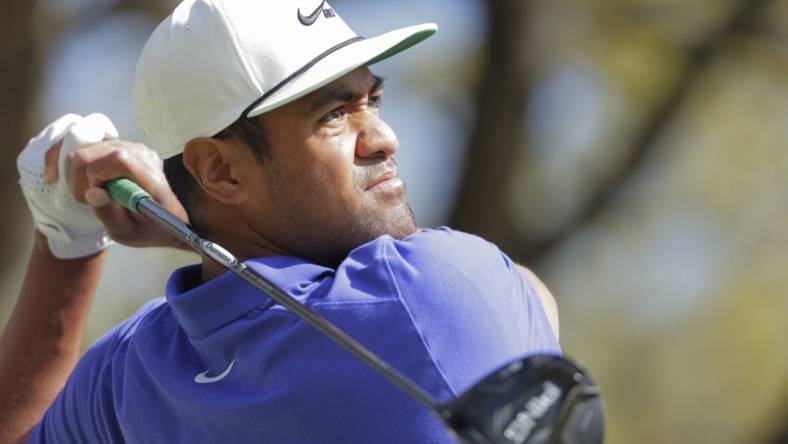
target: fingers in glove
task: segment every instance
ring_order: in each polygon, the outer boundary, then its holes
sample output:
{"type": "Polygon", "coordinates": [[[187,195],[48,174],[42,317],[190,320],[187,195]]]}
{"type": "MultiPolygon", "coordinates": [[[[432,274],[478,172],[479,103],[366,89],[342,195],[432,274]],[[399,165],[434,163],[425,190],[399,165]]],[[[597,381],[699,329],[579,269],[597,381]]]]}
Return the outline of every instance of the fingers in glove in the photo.
{"type": "Polygon", "coordinates": [[[58,161],[63,142],[62,139],[56,143],[46,152],[45,157],[44,179],[44,183],[48,185],[54,184],[59,179],[58,168],[58,161]]]}

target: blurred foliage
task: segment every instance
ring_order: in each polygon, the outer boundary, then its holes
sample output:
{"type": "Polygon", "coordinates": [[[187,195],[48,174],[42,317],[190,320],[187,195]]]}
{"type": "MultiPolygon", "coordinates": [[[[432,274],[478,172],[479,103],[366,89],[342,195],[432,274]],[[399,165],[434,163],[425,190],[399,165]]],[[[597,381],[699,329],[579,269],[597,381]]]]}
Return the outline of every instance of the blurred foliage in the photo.
{"type": "MultiPolygon", "coordinates": [[[[437,51],[397,74],[412,93],[428,99],[467,133],[466,157],[455,177],[439,179],[460,184],[451,223],[486,236],[540,274],[559,300],[564,350],[587,364],[602,386],[609,412],[609,443],[775,443],[788,441],[788,297],[788,233],[784,222],[788,217],[788,0],[462,0],[452,0],[458,11],[473,15],[487,34],[461,51],[437,51]]],[[[13,11],[15,35],[1,46],[3,85],[28,84],[28,88],[4,88],[3,125],[17,136],[3,152],[6,166],[2,200],[6,212],[0,236],[17,254],[2,268],[0,324],[8,317],[25,263],[25,237],[18,233],[27,221],[9,166],[29,129],[43,126],[47,98],[33,88],[48,71],[37,59],[70,36],[109,18],[141,13],[150,29],[175,2],[77,0],[40,2],[37,17],[22,14],[36,4],[16,0],[3,3],[3,11],[13,11]]],[[[116,248],[86,333],[86,344],[136,309],[146,297],[157,294],[172,267],[196,260],[189,254],[116,248]]],[[[378,8],[369,18],[392,17],[416,2],[337,0],[338,8],[378,8]]],[[[121,133],[137,135],[131,124],[121,133]]],[[[450,136],[436,132],[435,141],[450,136]]]]}

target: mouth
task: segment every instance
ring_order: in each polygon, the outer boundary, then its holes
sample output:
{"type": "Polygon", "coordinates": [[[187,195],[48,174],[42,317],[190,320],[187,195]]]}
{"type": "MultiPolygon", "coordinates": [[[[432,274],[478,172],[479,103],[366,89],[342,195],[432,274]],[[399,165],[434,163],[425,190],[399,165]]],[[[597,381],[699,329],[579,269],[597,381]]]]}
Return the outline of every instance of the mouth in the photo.
{"type": "Polygon", "coordinates": [[[377,187],[382,187],[388,183],[393,181],[402,182],[398,177],[398,172],[396,168],[387,171],[383,174],[374,179],[366,188],[365,191],[369,191],[377,187]]]}

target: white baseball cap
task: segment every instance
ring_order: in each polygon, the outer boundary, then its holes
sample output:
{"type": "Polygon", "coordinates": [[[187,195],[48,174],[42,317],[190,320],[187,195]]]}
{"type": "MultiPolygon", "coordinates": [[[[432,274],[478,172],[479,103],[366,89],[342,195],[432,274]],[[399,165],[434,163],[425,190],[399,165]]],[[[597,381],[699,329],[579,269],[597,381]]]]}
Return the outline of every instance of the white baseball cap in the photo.
{"type": "Polygon", "coordinates": [[[437,31],[437,24],[424,24],[395,30],[367,40],[350,29],[325,0],[185,0],[157,28],[147,42],[137,65],[135,95],[138,117],[153,149],[164,159],[181,153],[191,139],[215,135],[241,117],[254,117],[296,100],[362,66],[375,63],[400,52],[426,39],[437,31]]]}

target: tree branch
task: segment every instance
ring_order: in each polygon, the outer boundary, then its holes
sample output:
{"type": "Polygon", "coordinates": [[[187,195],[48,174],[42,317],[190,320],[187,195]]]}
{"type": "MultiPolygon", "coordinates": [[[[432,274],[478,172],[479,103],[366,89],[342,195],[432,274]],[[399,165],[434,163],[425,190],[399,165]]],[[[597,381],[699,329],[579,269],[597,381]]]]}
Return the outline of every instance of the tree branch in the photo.
{"type": "MultiPolygon", "coordinates": [[[[510,68],[516,53],[501,54],[507,49],[496,49],[501,37],[494,30],[487,43],[488,50],[493,54],[485,67],[480,98],[477,102],[477,111],[481,122],[472,140],[468,167],[465,174],[466,179],[451,222],[459,228],[477,233],[506,248],[513,257],[527,263],[537,262],[559,247],[581,229],[591,223],[607,209],[617,194],[631,178],[641,171],[650,153],[656,148],[658,140],[669,126],[710,64],[724,49],[731,37],[751,26],[769,0],[743,0],[727,22],[703,42],[689,51],[688,60],[673,89],[638,136],[634,138],[631,149],[616,171],[600,183],[573,219],[546,238],[532,241],[522,239],[515,234],[507,206],[502,200],[514,169],[510,163],[515,160],[522,134],[508,126],[519,126],[523,115],[514,102],[525,103],[524,69],[518,61],[510,68]],[[495,99],[504,100],[506,112],[516,113],[513,118],[499,120],[499,113],[490,113],[490,107],[501,106],[495,99]],[[500,144],[496,150],[487,139],[491,133],[499,135],[493,143],[500,144]],[[515,73],[515,78],[499,78],[501,71],[515,73]],[[500,155],[498,161],[485,159],[500,155]],[[512,85],[511,81],[520,82],[520,86],[512,85]]],[[[490,1],[490,7],[493,12],[493,28],[507,26],[507,21],[497,15],[514,6],[503,2],[490,1]]],[[[521,13],[519,20],[525,19],[521,13]]]]}
{"type": "Polygon", "coordinates": [[[509,218],[508,204],[505,191],[509,187],[524,137],[523,120],[528,90],[526,58],[526,37],[524,24],[527,18],[529,2],[521,0],[488,0],[489,20],[486,47],[486,59],[483,63],[476,101],[476,126],[471,137],[464,175],[450,223],[457,228],[482,235],[500,245],[514,245],[519,241],[510,227],[514,224],[509,218]]]}
{"type": "Polygon", "coordinates": [[[23,240],[26,241],[25,228],[30,220],[17,181],[19,176],[16,169],[16,157],[31,135],[30,117],[35,106],[41,66],[40,53],[34,33],[34,17],[38,2],[33,0],[8,0],[3,2],[0,8],[0,23],[4,31],[4,36],[0,41],[0,81],[4,86],[0,91],[0,132],[3,136],[3,148],[0,152],[0,207],[3,213],[3,228],[0,232],[0,242],[7,254],[0,255],[0,270],[6,271],[12,269],[11,265],[18,261],[18,257],[15,253],[21,250],[23,240]]]}
{"type": "Polygon", "coordinates": [[[17,252],[21,251],[23,242],[28,238],[23,234],[30,229],[30,220],[20,191],[17,185],[16,157],[31,136],[39,129],[40,123],[31,118],[37,105],[43,62],[41,58],[45,48],[40,47],[39,43],[60,41],[63,34],[78,26],[89,26],[110,14],[133,10],[143,11],[157,22],[170,13],[172,1],[146,0],[121,0],[103,3],[80,12],[70,19],[64,19],[50,23],[36,24],[41,17],[37,15],[38,2],[34,0],[8,0],[0,3],[0,24],[5,31],[4,38],[0,40],[0,81],[8,87],[0,88],[0,132],[4,138],[4,149],[0,150],[0,206],[3,210],[3,228],[0,232],[0,242],[9,254],[0,255],[0,271],[12,270],[11,265],[17,261],[17,252]]]}
{"type": "Polygon", "coordinates": [[[553,251],[579,230],[591,223],[607,209],[617,194],[633,176],[642,170],[647,158],[656,147],[661,136],[668,128],[689,97],[701,78],[718,55],[723,52],[731,38],[750,27],[767,4],[769,0],[743,0],[738,6],[728,22],[703,42],[689,51],[688,60],[672,91],[640,133],[634,140],[627,156],[616,171],[603,181],[583,206],[575,218],[548,237],[518,248],[517,256],[527,261],[538,260],[553,251]]]}

